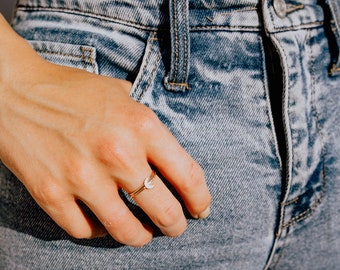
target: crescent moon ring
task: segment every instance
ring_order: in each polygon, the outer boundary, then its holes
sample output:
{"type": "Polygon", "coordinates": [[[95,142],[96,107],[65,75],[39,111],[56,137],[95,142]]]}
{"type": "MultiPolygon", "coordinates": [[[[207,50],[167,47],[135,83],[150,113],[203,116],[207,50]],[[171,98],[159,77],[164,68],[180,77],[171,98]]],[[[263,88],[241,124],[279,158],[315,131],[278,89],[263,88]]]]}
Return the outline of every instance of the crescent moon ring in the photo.
{"type": "Polygon", "coordinates": [[[151,174],[147,177],[144,180],[142,185],[134,191],[128,194],[132,197],[130,198],[133,198],[143,191],[143,190],[147,189],[151,189],[155,187],[155,184],[154,186],[153,182],[155,178],[156,174],[154,170],[152,170],[151,174]]]}

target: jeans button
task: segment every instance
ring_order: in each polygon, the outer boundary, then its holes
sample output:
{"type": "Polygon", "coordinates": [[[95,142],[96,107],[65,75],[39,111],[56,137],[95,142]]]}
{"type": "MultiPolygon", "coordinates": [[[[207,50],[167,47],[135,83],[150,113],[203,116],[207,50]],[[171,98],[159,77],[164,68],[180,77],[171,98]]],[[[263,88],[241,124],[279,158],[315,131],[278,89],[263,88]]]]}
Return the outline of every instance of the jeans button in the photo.
{"type": "Polygon", "coordinates": [[[273,3],[273,5],[275,12],[279,18],[283,19],[286,15],[286,5],[285,0],[274,0],[273,3]]]}

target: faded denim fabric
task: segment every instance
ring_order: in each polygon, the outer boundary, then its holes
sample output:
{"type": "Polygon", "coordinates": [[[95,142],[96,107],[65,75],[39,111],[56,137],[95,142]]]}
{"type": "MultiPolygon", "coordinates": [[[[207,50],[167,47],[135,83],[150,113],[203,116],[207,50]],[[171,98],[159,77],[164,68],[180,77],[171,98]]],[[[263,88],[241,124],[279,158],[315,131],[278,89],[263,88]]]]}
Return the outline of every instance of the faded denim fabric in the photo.
{"type": "MultiPolygon", "coordinates": [[[[158,232],[150,244],[142,248],[131,248],[115,242],[111,237],[89,240],[75,240],[62,231],[36,204],[23,186],[3,164],[0,168],[1,211],[0,216],[0,269],[340,269],[340,139],[339,6],[337,1],[302,0],[298,1],[270,0],[209,1],[157,0],[134,1],[88,0],[55,1],[51,0],[20,0],[13,24],[16,31],[30,42],[37,52],[46,59],[58,64],[80,68],[91,72],[134,81],[130,96],[154,110],[182,145],[203,167],[212,196],[212,214],[205,220],[189,220],[188,228],[183,235],[176,238],[164,237],[158,232]]],[[[125,201],[139,218],[153,226],[148,219],[130,200],[125,201]]]]}

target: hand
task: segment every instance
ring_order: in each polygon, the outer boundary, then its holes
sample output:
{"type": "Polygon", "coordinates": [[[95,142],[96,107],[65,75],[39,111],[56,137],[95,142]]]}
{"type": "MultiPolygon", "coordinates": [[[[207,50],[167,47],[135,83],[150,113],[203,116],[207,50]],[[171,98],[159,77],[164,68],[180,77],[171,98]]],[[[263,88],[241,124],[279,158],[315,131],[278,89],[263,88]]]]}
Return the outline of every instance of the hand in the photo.
{"type": "MultiPolygon", "coordinates": [[[[209,212],[210,197],[201,168],[177,142],[167,129],[150,109],[136,102],[129,97],[131,84],[125,81],[92,74],[76,69],[58,66],[43,60],[23,41],[12,33],[11,47],[6,51],[12,58],[0,56],[0,66],[6,65],[6,69],[0,67],[0,156],[5,165],[21,180],[36,201],[56,223],[72,236],[78,238],[91,238],[108,233],[119,242],[133,246],[142,246],[151,240],[152,232],[135,217],[120,198],[118,191],[121,187],[128,192],[134,191],[151,172],[150,164],[176,188],[193,218],[205,217],[209,212]],[[98,218],[101,224],[97,224],[89,219],[78,205],[79,200],[86,204],[98,218]],[[16,52],[20,51],[20,55],[11,54],[11,50],[16,52]],[[13,44],[18,47],[13,50],[13,44]]],[[[177,236],[186,229],[186,221],[180,204],[159,178],[154,181],[155,188],[140,193],[134,199],[138,204],[166,236],[177,236]]]]}

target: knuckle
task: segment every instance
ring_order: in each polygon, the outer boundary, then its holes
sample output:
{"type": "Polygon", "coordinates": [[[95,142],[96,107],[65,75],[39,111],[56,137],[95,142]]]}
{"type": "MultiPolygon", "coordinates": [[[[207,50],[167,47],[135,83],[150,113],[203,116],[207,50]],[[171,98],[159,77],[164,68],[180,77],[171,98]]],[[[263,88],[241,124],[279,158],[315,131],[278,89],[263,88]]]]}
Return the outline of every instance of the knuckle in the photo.
{"type": "Polygon", "coordinates": [[[202,183],[204,179],[204,173],[202,169],[197,162],[192,162],[188,179],[184,180],[182,184],[182,189],[184,193],[190,193],[195,189],[202,185],[202,183]]]}
{"type": "Polygon", "coordinates": [[[124,227],[123,225],[128,218],[130,214],[128,209],[126,208],[121,208],[123,209],[118,209],[110,214],[109,214],[102,219],[101,221],[102,223],[106,228],[107,229],[112,232],[121,232],[124,227]]]}
{"type": "MultiPolygon", "coordinates": [[[[110,138],[103,138],[99,141],[97,145],[98,145],[96,150],[99,155],[98,157],[101,162],[105,165],[109,167],[117,166],[122,167],[124,168],[130,164],[131,164],[131,153],[128,149],[128,147],[126,143],[123,142],[121,138],[116,138],[113,136],[108,137],[110,138]]],[[[128,136],[124,139],[129,140],[128,136]]]]}
{"type": "Polygon", "coordinates": [[[81,158],[77,158],[79,159],[69,159],[67,166],[66,171],[65,177],[70,185],[74,188],[80,187],[85,185],[86,181],[93,178],[92,176],[93,174],[92,170],[93,171],[91,163],[86,161],[81,158]]]}
{"type": "Polygon", "coordinates": [[[128,219],[130,214],[128,209],[118,211],[113,215],[104,219],[102,223],[106,228],[107,230],[115,240],[121,243],[133,246],[139,247],[146,244],[151,240],[144,238],[144,239],[140,237],[140,232],[133,226],[128,223],[128,219]]]}
{"type": "Polygon", "coordinates": [[[151,109],[147,108],[144,108],[138,112],[138,119],[135,120],[137,120],[136,123],[138,123],[137,128],[139,133],[146,134],[154,134],[154,132],[158,130],[160,125],[160,121],[157,116],[151,109]]]}
{"type": "Polygon", "coordinates": [[[52,181],[47,181],[42,184],[41,184],[36,188],[33,191],[33,197],[35,197],[38,202],[43,205],[46,206],[57,203],[60,199],[61,198],[63,193],[59,185],[58,185],[52,181]]]}
{"type": "Polygon", "coordinates": [[[164,211],[162,211],[160,215],[159,213],[156,218],[156,222],[159,226],[163,228],[170,227],[174,225],[181,220],[183,213],[182,207],[181,206],[179,202],[175,202],[177,203],[172,203],[169,205],[165,207],[164,211]]]}

